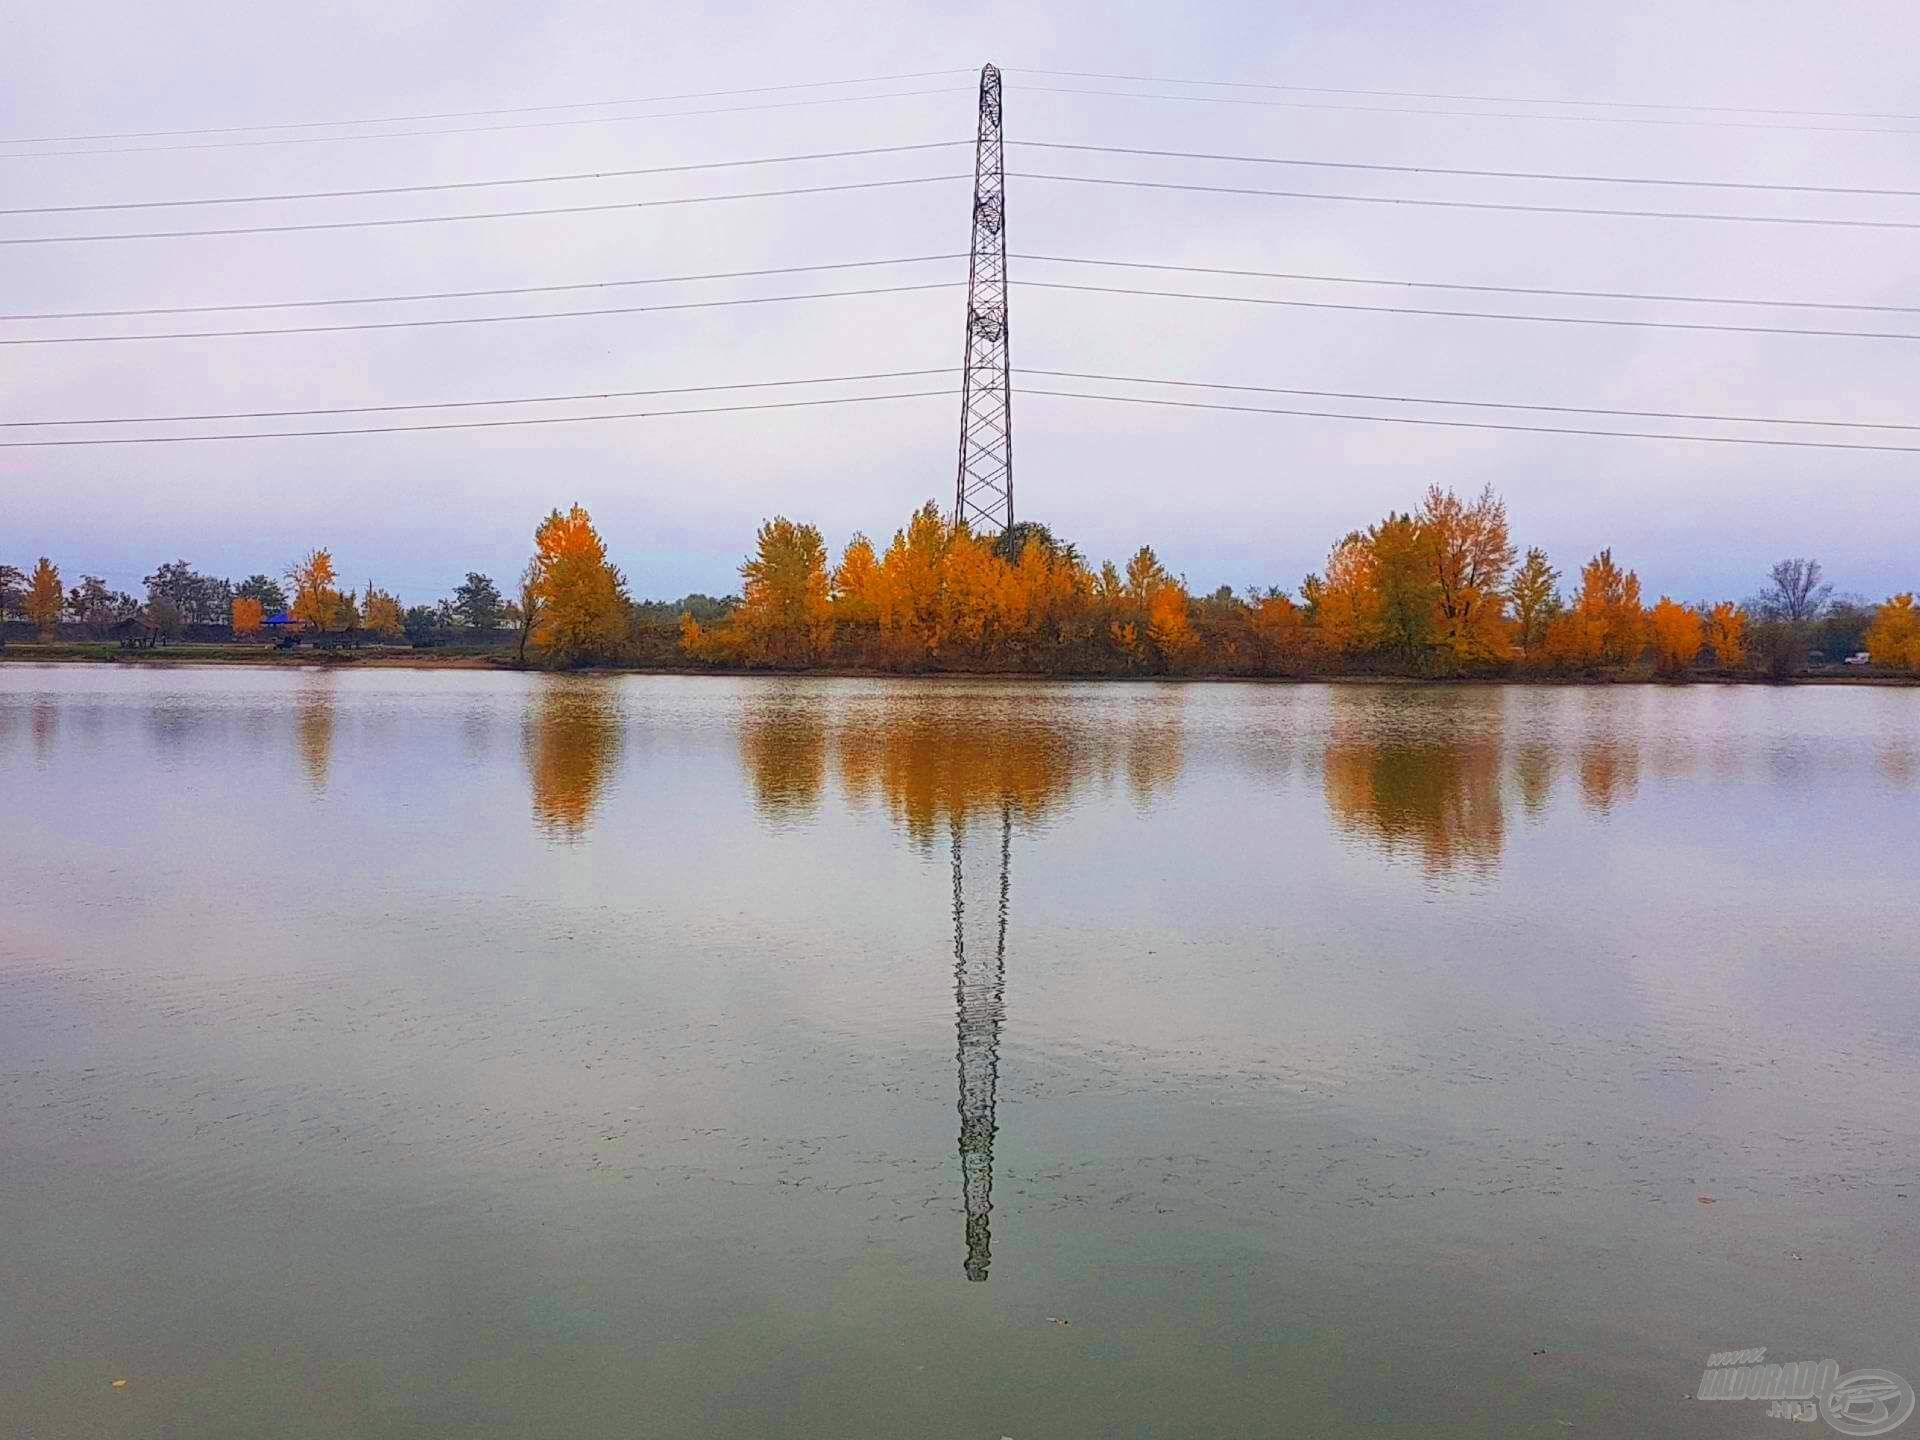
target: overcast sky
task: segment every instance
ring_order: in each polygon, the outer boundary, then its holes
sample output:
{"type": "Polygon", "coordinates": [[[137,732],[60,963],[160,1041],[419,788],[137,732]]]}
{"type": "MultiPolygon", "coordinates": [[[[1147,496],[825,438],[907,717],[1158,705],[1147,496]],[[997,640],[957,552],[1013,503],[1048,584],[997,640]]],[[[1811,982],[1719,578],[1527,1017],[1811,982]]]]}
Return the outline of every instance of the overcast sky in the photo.
{"type": "MultiPolygon", "coordinates": [[[[349,3],[0,6],[0,134],[68,136],[553,105],[996,64],[1006,67],[1010,169],[1328,192],[1920,222],[1920,200],[1410,176],[1019,150],[1030,139],[1420,165],[1920,189],[1920,121],[1600,109],[1595,122],[1510,118],[1528,106],[1224,89],[1181,91],[1265,105],[1050,93],[1035,87],[1176,92],[1180,87],[1023,75],[1021,67],[1387,90],[1920,115],[1912,4],[1364,4],[849,6],[349,3]]],[[[882,540],[925,498],[951,505],[958,402],[941,397],[807,410],[508,429],[0,452],[0,560],[25,565],[41,554],[124,589],[173,556],[236,578],[325,544],[346,576],[428,601],[473,569],[514,576],[541,514],[576,500],[588,506],[640,596],[730,590],[756,524],[777,511],[820,524],[834,550],[857,528],[882,540]]],[[[1112,405],[1015,393],[1018,506],[1101,559],[1149,542],[1196,587],[1298,582],[1342,532],[1414,503],[1429,483],[1505,493],[1519,544],[1540,544],[1569,572],[1603,544],[1640,572],[1650,598],[1745,595],[1777,556],[1815,554],[1842,588],[1877,597],[1920,581],[1920,456],[1517,434],[1112,405]]],[[[1015,364],[1184,379],[1547,404],[1920,423],[1920,342],[1556,325],[1015,290],[1010,324],[1015,364]]],[[[0,421],[352,406],[725,383],[951,365],[961,353],[964,292],[951,288],[832,301],[337,334],[0,348],[0,421]]],[[[1919,305],[1920,231],[1435,209],[1095,187],[1012,178],[1007,229],[1014,252],[1427,281],[1919,305]]],[[[651,210],[305,233],[0,248],[3,312],[224,304],[583,282],[948,253],[966,244],[969,181],[651,210]]],[[[354,132],[302,130],[0,146],[3,208],[476,180],[970,138],[973,77],[957,73],[866,87],[879,101],[740,109],[855,92],[826,90],[607,108],[601,116],[727,111],[565,124],[578,110],[414,123],[469,133],[318,143],[230,144],[354,132]],[[147,153],[33,154],[100,146],[147,153]]],[[[965,172],[971,154],[954,150],[440,195],[0,218],[0,236],[269,224],[590,203],[965,172]]],[[[398,306],[0,324],[0,337],[491,314],[965,279],[963,260],[888,269],[398,306]]],[[[1920,332],[1920,315],[1709,308],[1099,271],[1014,261],[1013,276],[1370,304],[1920,332]]],[[[1920,433],[1767,429],[1758,433],[1920,444],[1920,433]]],[[[1504,412],[1519,423],[1607,423],[1504,412]]]]}

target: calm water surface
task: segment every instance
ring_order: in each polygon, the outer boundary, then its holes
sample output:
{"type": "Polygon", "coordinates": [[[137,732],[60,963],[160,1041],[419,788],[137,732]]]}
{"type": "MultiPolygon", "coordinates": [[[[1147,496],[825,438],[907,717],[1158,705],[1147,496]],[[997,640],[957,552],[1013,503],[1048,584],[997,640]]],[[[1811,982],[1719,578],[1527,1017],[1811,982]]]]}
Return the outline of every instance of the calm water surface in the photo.
{"type": "Polygon", "coordinates": [[[1709,1351],[1740,1347],[1920,1375],[1920,691],[1156,686],[8,666],[0,674],[0,1437],[717,1436],[1757,1435],[1765,1405],[1689,1401],[1709,1351]]]}

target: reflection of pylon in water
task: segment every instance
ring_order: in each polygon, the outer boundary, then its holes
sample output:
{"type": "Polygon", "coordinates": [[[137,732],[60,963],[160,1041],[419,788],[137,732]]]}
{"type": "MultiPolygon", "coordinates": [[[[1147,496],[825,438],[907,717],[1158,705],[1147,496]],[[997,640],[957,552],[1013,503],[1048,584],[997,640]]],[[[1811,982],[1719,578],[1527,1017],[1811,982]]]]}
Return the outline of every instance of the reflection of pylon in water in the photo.
{"type": "MultiPolygon", "coordinates": [[[[986,1281],[991,1260],[990,1216],[999,1037],[1004,1014],[1005,947],[1009,897],[1011,808],[1003,805],[1000,833],[999,876],[994,940],[990,948],[981,933],[969,949],[962,820],[956,814],[951,826],[960,1122],[959,1147],[962,1171],[967,1255],[963,1270],[970,1281],[986,1281]]],[[[975,915],[980,919],[983,907],[975,905],[975,915]]]]}

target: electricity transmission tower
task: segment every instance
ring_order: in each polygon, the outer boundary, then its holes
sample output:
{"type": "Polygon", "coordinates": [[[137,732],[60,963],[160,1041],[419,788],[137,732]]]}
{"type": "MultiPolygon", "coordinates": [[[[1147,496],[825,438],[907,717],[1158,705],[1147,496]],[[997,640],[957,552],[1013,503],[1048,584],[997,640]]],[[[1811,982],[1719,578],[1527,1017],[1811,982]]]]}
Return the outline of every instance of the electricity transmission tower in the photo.
{"type": "Polygon", "coordinates": [[[1001,75],[990,63],[981,72],[959,456],[954,519],[982,533],[1001,533],[1013,524],[1012,449],[1001,75]]]}
{"type": "Polygon", "coordinates": [[[966,868],[963,863],[965,821],[957,814],[951,819],[958,1076],[959,1147],[963,1184],[966,1254],[963,1270],[969,1281],[986,1281],[991,1261],[990,1215],[1000,1033],[1004,1018],[1006,940],[1010,871],[1011,805],[1003,804],[999,840],[997,895],[981,892],[993,871],[981,874],[988,834],[983,826],[976,833],[974,876],[974,943],[969,949],[966,868]]]}

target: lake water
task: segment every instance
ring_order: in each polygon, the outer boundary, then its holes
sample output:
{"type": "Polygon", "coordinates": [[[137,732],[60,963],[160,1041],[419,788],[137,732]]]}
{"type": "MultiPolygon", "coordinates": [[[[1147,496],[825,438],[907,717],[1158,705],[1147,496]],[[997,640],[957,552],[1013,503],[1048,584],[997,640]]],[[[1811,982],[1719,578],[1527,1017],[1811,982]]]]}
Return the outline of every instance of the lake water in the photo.
{"type": "Polygon", "coordinates": [[[0,1437],[717,1436],[1758,1435],[1766,1404],[1691,1400],[1709,1352],[1744,1347],[1920,1376],[1920,690],[1176,685],[539,676],[460,672],[34,667],[0,668],[0,1437]]]}

